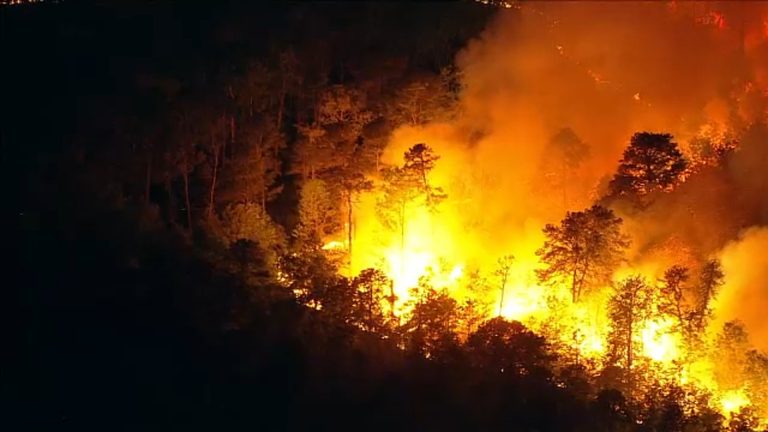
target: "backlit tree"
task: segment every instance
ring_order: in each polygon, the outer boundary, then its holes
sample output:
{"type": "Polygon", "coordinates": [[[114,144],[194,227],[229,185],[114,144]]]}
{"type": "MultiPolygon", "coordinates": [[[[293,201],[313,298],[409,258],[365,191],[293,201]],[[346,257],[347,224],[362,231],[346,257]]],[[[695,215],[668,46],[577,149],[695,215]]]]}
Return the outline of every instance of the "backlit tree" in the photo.
{"type": "Polygon", "coordinates": [[[612,362],[620,365],[624,368],[629,380],[629,388],[632,389],[632,370],[636,357],[642,350],[642,344],[638,339],[643,322],[651,315],[652,296],[650,288],[642,276],[632,276],[622,281],[616,286],[615,293],[611,298],[608,305],[610,324],[610,329],[608,337],[609,353],[609,358],[612,362]]]}
{"type": "Polygon", "coordinates": [[[617,171],[609,185],[609,196],[617,197],[626,195],[641,197],[656,191],[668,191],[681,181],[688,164],[670,134],[662,133],[639,132],[634,134],[631,139],[630,144],[624,152],[617,171]]]}
{"type": "Polygon", "coordinates": [[[514,262],[514,256],[510,255],[506,255],[498,259],[496,270],[495,269],[494,274],[498,279],[500,294],[499,306],[498,311],[498,316],[502,316],[506,287],[509,280],[512,266],[514,262]]]}
{"type": "Polygon", "coordinates": [[[547,224],[543,230],[546,237],[544,245],[536,253],[545,267],[536,271],[540,282],[556,286],[566,286],[570,288],[573,303],[579,301],[586,289],[610,282],[611,275],[622,261],[624,251],[629,245],[629,240],[621,231],[622,220],[614,215],[612,210],[596,205],[586,210],[578,212],[569,212],[559,225],[547,224]]]}

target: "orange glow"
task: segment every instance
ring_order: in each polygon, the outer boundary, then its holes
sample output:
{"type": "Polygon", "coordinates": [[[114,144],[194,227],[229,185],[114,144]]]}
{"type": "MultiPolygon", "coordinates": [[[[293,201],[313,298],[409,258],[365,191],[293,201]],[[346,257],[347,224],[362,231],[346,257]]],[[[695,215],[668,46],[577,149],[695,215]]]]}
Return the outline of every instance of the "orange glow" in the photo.
{"type": "Polygon", "coordinates": [[[680,339],[679,334],[673,333],[674,321],[670,318],[648,320],[642,331],[642,337],[644,353],[648,358],[658,362],[668,363],[679,358],[680,354],[680,339]]]}
{"type": "Polygon", "coordinates": [[[736,412],[750,404],[750,401],[743,388],[724,392],[720,397],[720,403],[723,411],[728,414],[736,412]]]}
{"type": "MultiPolygon", "coordinates": [[[[400,167],[403,153],[414,143],[428,143],[440,157],[429,177],[429,183],[443,188],[448,197],[432,212],[420,204],[408,207],[403,232],[385,228],[377,216],[378,188],[362,195],[356,205],[352,254],[344,272],[352,276],[369,267],[381,269],[391,280],[397,297],[396,315],[407,315],[412,291],[424,279],[433,286],[445,289],[458,300],[474,296],[490,305],[486,319],[499,315],[517,321],[601,365],[609,350],[608,336],[611,331],[608,307],[612,286],[595,287],[580,303],[572,304],[568,286],[541,286],[534,272],[542,266],[535,252],[543,244],[542,226],[560,221],[566,211],[581,210],[599,198],[606,176],[612,174],[626,138],[638,127],[672,132],[688,155],[693,152],[688,143],[694,137],[717,144],[727,141],[732,110],[719,96],[706,100],[698,111],[678,106],[663,110],[662,91],[654,91],[639,72],[612,69],[608,60],[603,68],[575,60],[583,46],[557,45],[551,40],[521,50],[531,60],[518,64],[504,40],[506,28],[499,27],[493,37],[459,55],[468,76],[462,102],[463,116],[453,123],[400,128],[394,132],[381,163],[400,167]],[[565,119],[593,148],[592,156],[555,186],[546,179],[565,175],[560,171],[543,173],[538,162],[547,167],[549,128],[564,125],[565,119]],[[570,110],[562,107],[562,100],[527,94],[520,86],[551,89],[543,94],[566,93],[575,100],[591,101],[570,110]],[[500,256],[514,256],[504,283],[494,276],[500,256]],[[576,70],[570,83],[548,69],[559,70],[567,59],[576,70]],[[477,272],[487,281],[483,291],[471,286],[470,275],[477,272]],[[509,85],[517,94],[502,86],[511,74],[521,81],[509,85]],[[467,138],[480,128],[479,138],[467,138]],[[601,119],[599,128],[593,126],[596,117],[601,119]],[[630,119],[619,117],[625,111],[630,119]]],[[[662,314],[658,280],[671,265],[683,265],[695,269],[702,257],[656,226],[672,223],[665,213],[650,221],[623,214],[625,231],[633,238],[626,264],[613,274],[614,283],[637,273],[646,279],[651,293],[648,315],[640,320],[633,337],[639,358],[659,380],[693,386],[711,395],[711,404],[725,415],[752,404],[745,386],[735,390],[718,380],[712,351],[713,335],[724,320],[714,321],[702,336],[704,348],[693,348],[685,341],[676,318],[662,314]]],[[[759,256],[766,242],[711,249],[723,261],[728,281],[714,306],[716,311],[726,317],[740,300],[737,293],[760,289],[761,268],[743,269],[744,256],[759,256]]],[[[732,30],[722,13],[712,11],[697,21],[724,31],[717,36],[732,30]]],[[[341,233],[323,249],[347,249],[345,234],[341,233]]],[[[762,320],[762,310],[756,306],[750,324],[762,320]]],[[[763,20],[761,29],[768,38],[768,20],[763,20]]],[[[677,224],[691,224],[688,212],[685,219],[677,224]]],[[[609,56],[586,51],[595,57],[609,56]]],[[[681,74],[683,82],[692,75],[681,74]]],[[[638,52],[633,45],[626,52],[638,52]]]]}

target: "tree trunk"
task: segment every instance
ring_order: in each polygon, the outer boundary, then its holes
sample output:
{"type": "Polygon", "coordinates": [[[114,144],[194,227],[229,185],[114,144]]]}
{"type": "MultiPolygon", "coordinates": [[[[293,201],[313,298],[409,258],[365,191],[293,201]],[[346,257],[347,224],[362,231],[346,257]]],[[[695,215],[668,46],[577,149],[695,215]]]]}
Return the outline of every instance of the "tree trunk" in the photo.
{"type": "Polygon", "coordinates": [[[148,155],[146,169],[144,199],[145,205],[148,205],[150,201],[151,173],[152,174],[151,167],[152,169],[152,151],[148,155]]]}
{"type": "Polygon", "coordinates": [[[215,189],[216,187],[218,170],[220,149],[215,143],[215,137],[213,132],[211,132],[211,144],[214,151],[214,160],[212,177],[210,186],[209,197],[209,203],[207,211],[208,217],[212,217],[215,203],[215,189]]]}
{"type": "Polygon", "coordinates": [[[352,197],[352,192],[348,190],[347,195],[347,215],[348,247],[348,251],[350,266],[351,267],[352,260],[353,246],[353,235],[352,226],[353,220],[352,197]]]}
{"type": "Polygon", "coordinates": [[[279,103],[276,122],[278,132],[281,131],[283,118],[283,113],[285,105],[286,91],[287,84],[284,76],[282,81],[281,90],[279,99],[279,103]]]}
{"type": "Polygon", "coordinates": [[[369,291],[368,310],[368,327],[369,331],[374,329],[373,321],[373,312],[372,312],[374,301],[374,286],[373,284],[369,287],[369,291]]]}
{"type": "Polygon", "coordinates": [[[576,281],[576,275],[577,271],[575,267],[572,273],[572,288],[571,286],[572,294],[572,302],[575,303],[578,301],[578,297],[576,281]]]}
{"type": "Polygon", "coordinates": [[[189,173],[187,167],[187,163],[185,160],[183,169],[184,169],[183,175],[184,185],[185,198],[185,202],[187,217],[188,230],[192,231],[192,220],[190,200],[189,193],[189,173]]]}
{"type": "Polygon", "coordinates": [[[393,321],[396,319],[395,308],[395,304],[396,298],[394,290],[394,281],[390,279],[390,291],[389,300],[388,298],[390,305],[390,314],[393,321]]]}
{"type": "Polygon", "coordinates": [[[168,218],[170,223],[175,224],[176,222],[176,214],[175,210],[176,206],[175,201],[173,194],[170,176],[166,175],[164,181],[165,188],[167,196],[168,201],[167,205],[168,211],[168,218]]]}
{"type": "Polygon", "coordinates": [[[266,212],[266,198],[267,194],[266,187],[262,179],[262,182],[260,192],[260,203],[262,211],[262,212],[266,212]]]}
{"type": "Polygon", "coordinates": [[[405,204],[403,204],[401,208],[400,219],[400,254],[401,260],[400,258],[399,274],[402,278],[404,268],[405,254],[405,230],[406,230],[405,226],[406,222],[405,213],[405,204]]]}
{"type": "Polygon", "coordinates": [[[630,317],[627,338],[627,376],[628,388],[631,395],[633,391],[633,378],[631,369],[633,360],[633,344],[632,339],[633,327],[633,319],[634,318],[630,317]]]}
{"type": "Polygon", "coordinates": [[[501,317],[503,308],[505,292],[507,277],[506,270],[502,280],[501,293],[498,316],[501,317]]]}

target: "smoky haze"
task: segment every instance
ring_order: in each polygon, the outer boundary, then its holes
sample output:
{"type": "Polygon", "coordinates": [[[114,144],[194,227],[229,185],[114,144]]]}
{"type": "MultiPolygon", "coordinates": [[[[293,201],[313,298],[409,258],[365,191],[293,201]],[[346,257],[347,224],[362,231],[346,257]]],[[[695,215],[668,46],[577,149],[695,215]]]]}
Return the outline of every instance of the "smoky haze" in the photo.
{"type": "Polygon", "coordinates": [[[764,89],[768,89],[767,4],[738,2],[709,3],[687,2],[531,2],[501,12],[480,37],[472,41],[456,58],[465,84],[461,100],[462,113],[455,122],[398,130],[388,150],[388,162],[395,162],[413,142],[426,141],[443,157],[434,174],[452,197],[467,192],[454,185],[470,183],[470,201],[484,204],[461,207],[445,220],[481,221],[475,233],[463,233],[459,254],[496,257],[512,249],[517,256],[529,256],[540,243],[542,225],[560,220],[566,210],[580,210],[601,197],[633,132],[643,131],[671,133],[686,155],[692,157],[691,140],[705,132],[719,135],[734,134],[741,137],[741,149],[719,166],[698,169],[674,192],[660,197],[644,212],[628,214],[617,208],[633,241],[629,257],[634,265],[651,265],[658,273],[671,264],[699,265],[706,259],[722,255],[729,282],[718,312],[721,318],[743,317],[758,339],[763,330],[742,307],[739,293],[749,293],[750,303],[759,309],[768,297],[762,284],[765,262],[741,276],[734,274],[749,266],[750,250],[764,243],[764,238],[753,239],[755,230],[738,237],[745,229],[768,222],[765,170],[768,166],[767,130],[760,124],[765,118],[764,89]],[[589,156],[571,173],[565,186],[552,187],[542,166],[553,156],[547,148],[554,134],[567,127],[589,146],[589,156]]]}

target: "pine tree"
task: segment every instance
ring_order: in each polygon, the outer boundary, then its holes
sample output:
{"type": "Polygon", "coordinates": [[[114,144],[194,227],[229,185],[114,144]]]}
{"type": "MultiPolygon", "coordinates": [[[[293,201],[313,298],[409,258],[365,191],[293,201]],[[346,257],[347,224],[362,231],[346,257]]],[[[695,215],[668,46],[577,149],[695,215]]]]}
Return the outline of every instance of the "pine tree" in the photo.
{"type": "Polygon", "coordinates": [[[586,289],[610,282],[610,277],[623,258],[624,250],[630,245],[627,238],[620,230],[622,220],[614,215],[612,210],[596,205],[584,211],[568,213],[558,226],[547,224],[543,231],[546,237],[544,245],[536,253],[546,267],[535,272],[542,283],[556,286],[563,285],[570,287],[573,302],[578,302],[586,289]]]}

